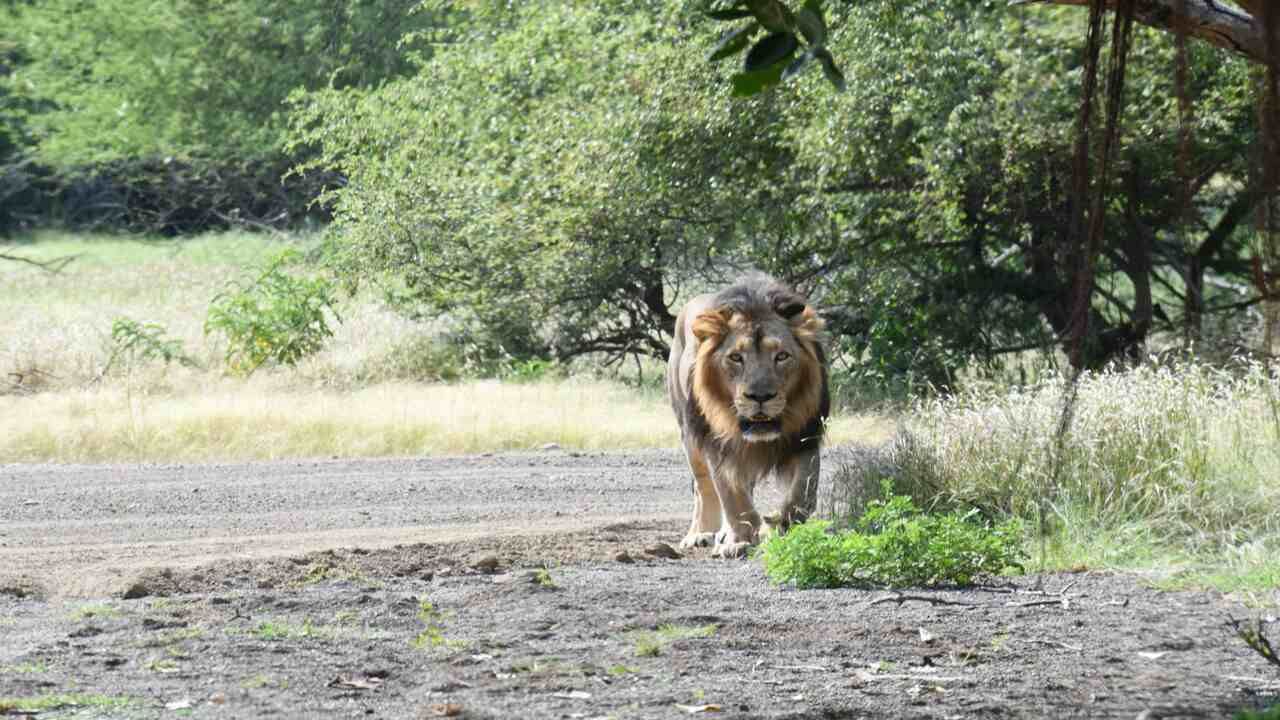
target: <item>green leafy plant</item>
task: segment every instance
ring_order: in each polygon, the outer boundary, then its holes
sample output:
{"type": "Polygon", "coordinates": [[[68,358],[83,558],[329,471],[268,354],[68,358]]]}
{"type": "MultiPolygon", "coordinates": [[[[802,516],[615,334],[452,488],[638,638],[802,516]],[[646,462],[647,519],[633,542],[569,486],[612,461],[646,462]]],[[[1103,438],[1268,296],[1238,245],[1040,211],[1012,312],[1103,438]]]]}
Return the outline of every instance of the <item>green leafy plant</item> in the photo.
{"type": "Polygon", "coordinates": [[[168,337],[166,326],[155,323],[140,323],[130,318],[121,316],[113,320],[111,334],[111,352],[101,374],[106,375],[118,362],[123,362],[130,366],[147,361],[161,361],[166,364],[176,362],[187,367],[200,368],[199,363],[186,353],[181,340],[168,337]]]}
{"type": "Polygon", "coordinates": [[[798,75],[816,60],[820,63],[828,81],[840,91],[846,89],[846,81],[831,52],[827,49],[828,29],[823,15],[821,0],[805,0],[802,7],[794,11],[784,2],[777,0],[738,0],[726,8],[709,10],[706,14],[712,19],[731,22],[748,21],[723,35],[708,57],[713,63],[747,50],[742,70],[731,78],[734,96],[751,96],[798,75]],[[765,36],[751,45],[753,38],[762,32],[765,36]]]}
{"type": "Polygon", "coordinates": [[[1264,710],[1257,711],[1247,710],[1240,711],[1233,716],[1233,720],[1280,720],[1280,704],[1275,704],[1264,710]]]}
{"type": "Polygon", "coordinates": [[[920,511],[909,497],[892,494],[885,488],[886,499],[872,501],[853,531],[831,532],[829,521],[811,521],[791,528],[787,535],[771,537],[759,550],[768,576],[776,583],[794,582],[800,588],[855,586],[966,585],[985,577],[1020,568],[1024,557],[1021,541],[1021,525],[1014,520],[993,526],[976,521],[976,510],[965,513],[931,514],[920,511]]]}
{"type": "Polygon", "coordinates": [[[458,648],[467,646],[466,640],[461,640],[446,638],[444,634],[444,621],[447,615],[438,609],[427,598],[423,597],[419,599],[419,607],[417,616],[424,626],[423,630],[411,641],[412,646],[418,649],[433,648],[458,648]]]}
{"type": "Polygon", "coordinates": [[[211,302],[205,325],[205,333],[220,332],[229,340],[224,360],[232,371],[247,376],[268,362],[292,366],[304,358],[320,350],[333,332],[329,323],[330,316],[340,321],[336,311],[336,287],[329,279],[322,277],[299,277],[286,270],[300,258],[298,251],[290,249],[278,254],[255,279],[246,283],[234,282],[211,302]]]}

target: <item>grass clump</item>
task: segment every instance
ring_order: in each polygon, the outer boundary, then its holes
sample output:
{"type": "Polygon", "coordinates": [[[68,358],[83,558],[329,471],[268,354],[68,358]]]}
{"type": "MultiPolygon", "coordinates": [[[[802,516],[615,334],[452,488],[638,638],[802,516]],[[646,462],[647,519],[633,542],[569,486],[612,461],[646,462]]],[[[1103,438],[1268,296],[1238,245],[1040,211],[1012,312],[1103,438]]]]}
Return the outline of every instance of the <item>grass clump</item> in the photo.
{"type": "Polygon", "coordinates": [[[718,626],[714,624],[691,626],[671,624],[663,624],[654,631],[637,632],[633,638],[635,655],[639,657],[655,657],[660,655],[665,647],[679,640],[707,638],[713,637],[718,630],[718,626]]]}
{"type": "Polygon", "coordinates": [[[769,578],[777,584],[792,583],[801,588],[892,586],[969,585],[982,578],[1020,569],[1023,560],[1021,523],[1012,520],[993,527],[976,520],[977,512],[936,514],[922,512],[908,496],[890,495],[887,499],[872,501],[854,529],[831,533],[831,522],[811,521],[791,528],[787,534],[770,538],[759,551],[769,578]]]}

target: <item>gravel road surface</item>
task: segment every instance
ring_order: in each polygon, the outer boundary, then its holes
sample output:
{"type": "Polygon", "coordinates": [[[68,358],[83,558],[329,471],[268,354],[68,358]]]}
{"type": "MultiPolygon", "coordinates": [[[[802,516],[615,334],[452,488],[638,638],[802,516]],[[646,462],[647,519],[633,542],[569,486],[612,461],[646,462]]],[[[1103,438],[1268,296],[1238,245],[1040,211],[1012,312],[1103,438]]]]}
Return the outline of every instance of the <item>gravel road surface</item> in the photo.
{"type": "Polygon", "coordinates": [[[51,596],[97,596],[117,593],[145,568],[205,566],[222,560],[287,556],[338,547],[380,548],[399,544],[451,542],[484,536],[561,532],[636,520],[671,520],[674,534],[691,504],[682,455],[668,451],[616,454],[546,451],[541,453],[419,459],[298,461],[189,465],[0,465],[0,581],[19,577],[51,596]]]}

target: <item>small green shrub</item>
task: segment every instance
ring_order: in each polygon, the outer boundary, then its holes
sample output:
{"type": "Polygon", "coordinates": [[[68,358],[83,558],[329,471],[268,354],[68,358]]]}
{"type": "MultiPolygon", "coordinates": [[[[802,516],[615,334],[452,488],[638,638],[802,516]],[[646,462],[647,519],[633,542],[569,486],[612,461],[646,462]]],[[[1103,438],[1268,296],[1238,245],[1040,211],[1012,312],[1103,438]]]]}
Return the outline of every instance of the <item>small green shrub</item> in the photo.
{"type": "Polygon", "coordinates": [[[425,597],[420,597],[417,616],[425,628],[409,643],[416,649],[445,648],[453,649],[465,647],[468,643],[464,640],[458,640],[445,637],[444,632],[444,621],[448,616],[425,597]]]}
{"type": "Polygon", "coordinates": [[[759,550],[768,576],[777,584],[793,582],[800,588],[825,588],[847,586],[969,585],[981,578],[1020,568],[1023,557],[1021,525],[1014,520],[994,527],[975,521],[976,511],[966,513],[932,514],[922,513],[908,497],[892,495],[886,491],[887,500],[872,501],[853,531],[830,533],[830,522],[812,521],[791,528],[786,535],[771,537],[759,550]]]}
{"type": "Polygon", "coordinates": [[[161,361],[167,364],[175,362],[185,366],[199,368],[199,363],[186,353],[181,340],[167,337],[167,328],[163,325],[155,323],[140,323],[127,317],[120,316],[112,322],[110,355],[102,373],[104,376],[121,361],[130,366],[149,361],[161,361]]]}
{"type": "Polygon", "coordinates": [[[1280,704],[1275,704],[1264,710],[1257,711],[1247,710],[1243,710],[1237,713],[1233,716],[1233,720],[1280,720],[1280,704]]]}
{"type": "Polygon", "coordinates": [[[290,249],[278,254],[253,281],[247,283],[233,282],[211,302],[205,325],[205,333],[220,332],[229,340],[225,356],[228,367],[238,374],[249,375],[268,361],[291,366],[322,348],[326,340],[333,335],[329,322],[330,315],[339,320],[336,311],[336,286],[325,277],[300,277],[286,271],[299,257],[298,251],[290,249]]]}

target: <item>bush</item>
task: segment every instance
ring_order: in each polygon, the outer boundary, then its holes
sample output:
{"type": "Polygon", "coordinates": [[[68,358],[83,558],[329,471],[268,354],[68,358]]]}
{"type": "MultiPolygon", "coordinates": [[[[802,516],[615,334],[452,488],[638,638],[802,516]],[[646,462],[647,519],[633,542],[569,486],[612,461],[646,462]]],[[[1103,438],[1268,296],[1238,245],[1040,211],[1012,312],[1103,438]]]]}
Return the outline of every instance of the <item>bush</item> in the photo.
{"type": "Polygon", "coordinates": [[[142,362],[153,361],[161,361],[167,364],[175,362],[188,367],[199,367],[199,363],[186,353],[181,339],[167,337],[168,329],[161,324],[149,323],[143,324],[126,317],[118,317],[113,321],[111,335],[111,352],[102,372],[105,376],[118,362],[123,362],[130,367],[142,362]]]}
{"type": "Polygon", "coordinates": [[[771,537],[759,550],[769,578],[779,584],[791,582],[801,588],[958,585],[969,585],[982,578],[1021,568],[1023,557],[1021,524],[1013,521],[993,527],[976,521],[976,510],[967,513],[929,514],[921,512],[909,497],[889,495],[888,499],[871,502],[854,530],[832,533],[829,521],[811,521],[791,528],[785,535],[771,537]]]}
{"type": "Polygon", "coordinates": [[[320,350],[333,332],[329,325],[329,316],[339,319],[336,313],[335,285],[325,277],[298,277],[286,271],[287,266],[299,258],[297,251],[287,250],[279,254],[252,282],[232,282],[227,290],[215,297],[210,306],[205,326],[205,333],[220,332],[226,336],[228,343],[225,357],[228,367],[237,374],[249,375],[268,362],[292,366],[302,359],[320,350]]]}

